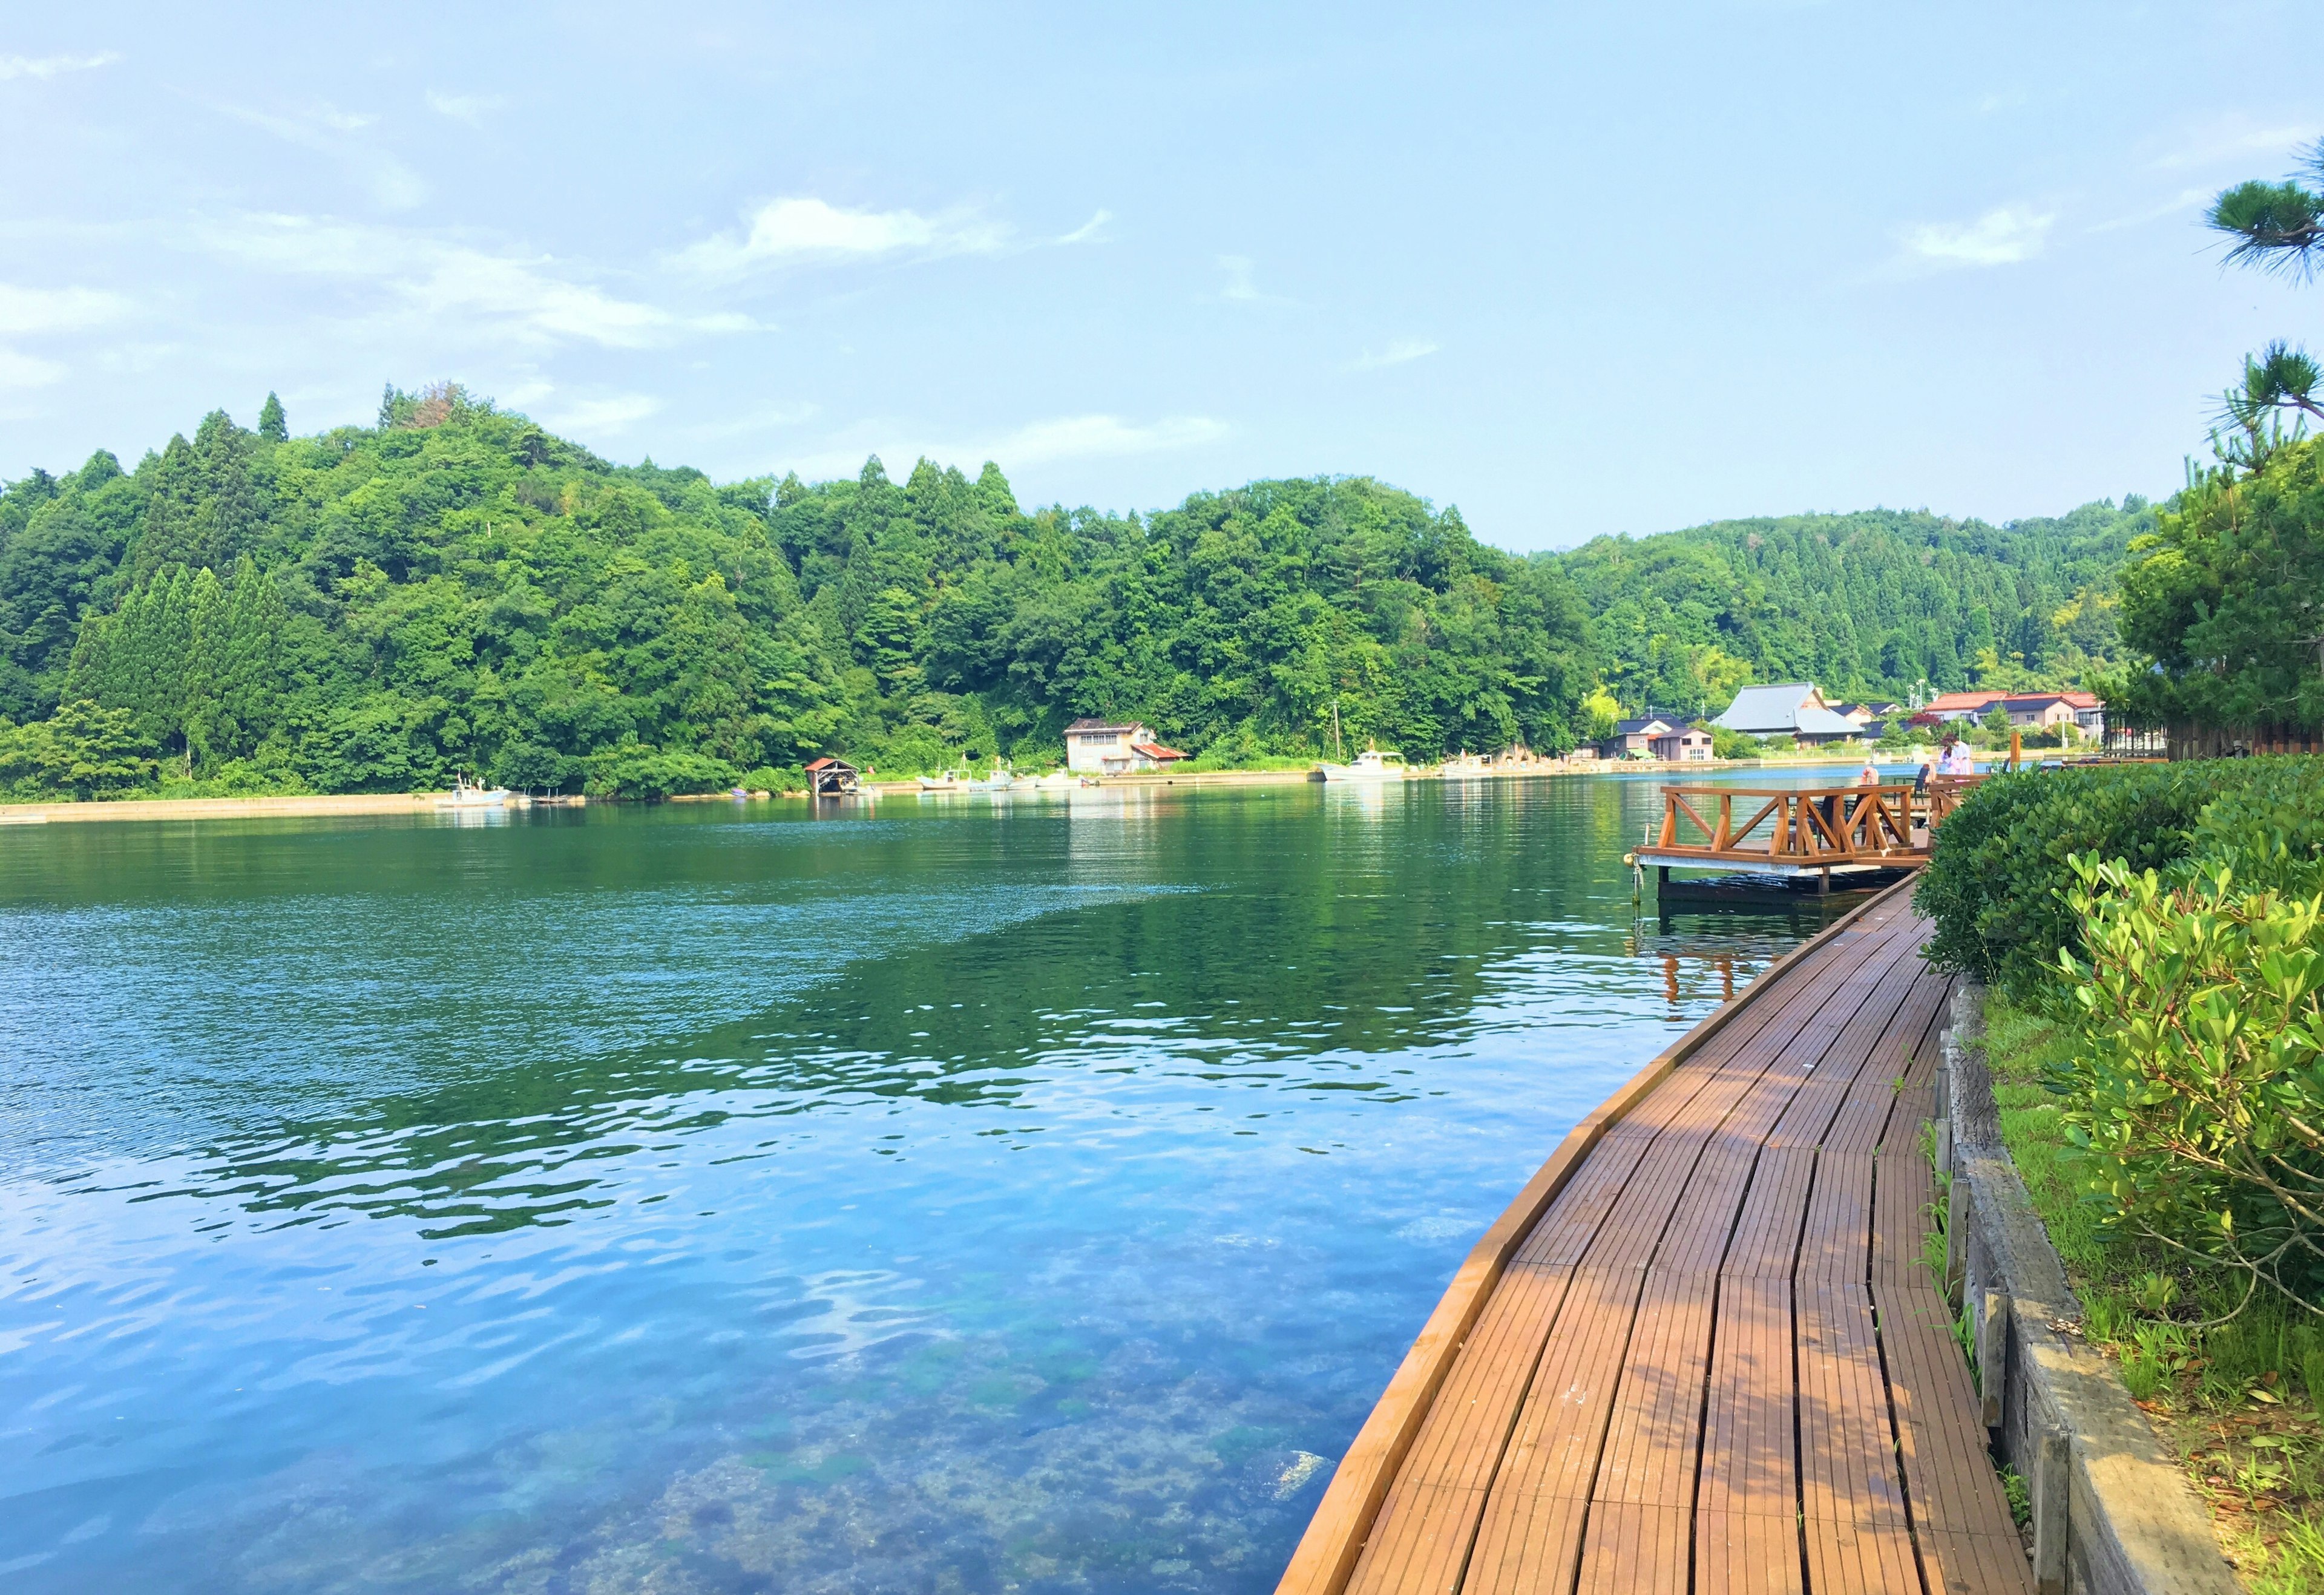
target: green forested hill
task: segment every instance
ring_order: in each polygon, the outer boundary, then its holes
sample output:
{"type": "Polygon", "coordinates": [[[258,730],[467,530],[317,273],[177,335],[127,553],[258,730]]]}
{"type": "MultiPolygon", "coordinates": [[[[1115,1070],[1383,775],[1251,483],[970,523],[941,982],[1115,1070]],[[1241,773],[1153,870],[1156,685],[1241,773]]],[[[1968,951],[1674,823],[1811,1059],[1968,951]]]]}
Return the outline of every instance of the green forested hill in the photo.
{"type": "Polygon", "coordinates": [[[996,466],[973,478],[923,461],[899,484],[872,460],[855,480],[713,483],[695,470],[613,466],[526,419],[446,388],[383,401],[380,425],[292,438],[272,396],[254,432],[217,411],[128,472],[102,452],[69,475],[39,472],[0,491],[0,791],[90,793],[170,782],[178,789],[401,789],[442,783],[462,770],[514,784],[640,793],[709,788],[837,750],[899,773],[969,756],[1056,757],[1074,715],[1139,716],[1180,746],[1220,761],[1323,750],[1335,706],[1348,741],[1399,746],[1415,758],[1518,741],[1555,751],[1592,733],[1609,704],[1715,710],[1739,680],[1803,676],[1843,694],[2073,675],[2113,643],[2108,573],[2147,512],[2091,505],[2063,519],[1994,527],[1890,512],[1736,522],[1521,558],[1477,541],[1457,515],[1367,478],[1261,482],[1147,515],[1021,509],[996,466]]]}
{"type": "Polygon", "coordinates": [[[176,777],[223,788],[394,789],[443,782],[460,769],[517,783],[641,792],[707,787],[835,748],[903,770],[959,755],[1061,751],[1063,724],[1078,714],[1139,715],[1189,749],[1225,757],[1314,746],[1337,702],[1347,733],[1425,752],[1522,739],[1551,749],[1572,744],[1594,677],[1585,614],[1559,569],[1480,546],[1453,514],[1368,480],[1265,482],[1145,517],[1020,509],[996,466],[974,479],[923,463],[899,484],[872,461],[856,481],[713,484],[695,470],[614,466],[453,390],[389,397],[379,426],[290,438],[272,401],[254,434],[218,412],[126,475],[104,453],[68,476],[35,474],[0,494],[0,715],[22,724],[0,738],[0,788],[89,793],[176,777]]]}
{"type": "Polygon", "coordinates": [[[1690,713],[1720,707],[1745,680],[1806,679],[1841,697],[1906,694],[1923,681],[1932,693],[1981,686],[2070,686],[2116,651],[2114,575],[2133,536],[2153,530],[2154,512],[2135,495],[2121,507],[2091,502],[2061,518],[2017,521],[2002,527],[1914,512],[1884,511],[1733,521],[1640,539],[1599,538],[1558,559],[1591,603],[1605,678],[1625,705],[1646,703],[1690,713]]]}

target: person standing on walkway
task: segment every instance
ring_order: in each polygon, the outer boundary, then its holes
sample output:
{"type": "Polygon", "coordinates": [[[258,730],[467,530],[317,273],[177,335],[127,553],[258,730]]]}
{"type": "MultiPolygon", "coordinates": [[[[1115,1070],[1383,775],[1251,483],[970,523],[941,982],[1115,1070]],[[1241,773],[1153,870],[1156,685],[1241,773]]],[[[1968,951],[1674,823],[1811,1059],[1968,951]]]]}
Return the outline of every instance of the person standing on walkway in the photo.
{"type": "Polygon", "coordinates": [[[1957,733],[1948,732],[1943,742],[1943,751],[1939,764],[1939,773],[1949,775],[1970,775],[1975,771],[1973,752],[1965,740],[1957,733]]]}

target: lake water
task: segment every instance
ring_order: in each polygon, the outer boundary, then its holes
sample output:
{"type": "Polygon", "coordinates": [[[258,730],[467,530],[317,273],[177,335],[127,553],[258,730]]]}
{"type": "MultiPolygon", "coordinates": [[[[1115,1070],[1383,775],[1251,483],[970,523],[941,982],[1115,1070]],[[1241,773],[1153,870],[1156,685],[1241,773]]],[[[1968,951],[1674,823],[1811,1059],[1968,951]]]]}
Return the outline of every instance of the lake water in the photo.
{"type": "Polygon", "coordinates": [[[51,825],[0,834],[0,1586],[27,1591],[1266,1591],[1281,1570],[1341,1453],[1467,1249],[1576,1118],[1813,925],[1779,915],[1637,917],[1621,853],[1656,802],[1655,780],[1585,778],[1362,792],[1314,786],[1097,790],[1055,797],[537,811],[493,825],[317,821],[51,825]]]}

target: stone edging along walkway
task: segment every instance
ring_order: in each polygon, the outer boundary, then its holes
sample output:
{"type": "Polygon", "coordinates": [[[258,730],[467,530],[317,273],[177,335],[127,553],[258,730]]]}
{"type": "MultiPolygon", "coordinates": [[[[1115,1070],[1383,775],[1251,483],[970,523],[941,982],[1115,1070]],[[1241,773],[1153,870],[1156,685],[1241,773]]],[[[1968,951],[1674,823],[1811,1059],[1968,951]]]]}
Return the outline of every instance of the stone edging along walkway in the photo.
{"type": "Polygon", "coordinates": [[[2026,1479],[2034,1506],[2036,1586],[2046,1595],[2064,1590],[2106,1595],[2236,1595],[2241,1587],[2218,1546],[2209,1515],[2188,1485],[2182,1469],[2129,1397],[2109,1360],[2086,1344],[2079,1330],[2083,1312],[2003,1142],[1981,1039],[1985,989],[1972,981],[1956,988],[1939,1080],[1935,1148],[1941,1170],[1953,1176],[1948,1217],[1947,1286],[1970,1308],[1987,1424],[1997,1434],[1996,1451],[2026,1479]]]}

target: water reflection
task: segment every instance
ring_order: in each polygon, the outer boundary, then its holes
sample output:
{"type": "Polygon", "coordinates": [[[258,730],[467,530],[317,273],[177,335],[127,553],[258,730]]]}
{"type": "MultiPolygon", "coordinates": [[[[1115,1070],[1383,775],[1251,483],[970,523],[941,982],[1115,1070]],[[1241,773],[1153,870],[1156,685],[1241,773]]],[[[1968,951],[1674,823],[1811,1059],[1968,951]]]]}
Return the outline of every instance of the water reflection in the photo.
{"type": "Polygon", "coordinates": [[[1781,917],[1637,918],[1618,853],[1651,787],[1572,780],[1405,790],[1113,788],[1011,800],[532,811],[501,825],[52,826],[0,856],[0,1572],[28,1590],[1266,1590],[1330,1471],[1460,1255],[1574,1118],[1799,934],[1781,917]]]}

